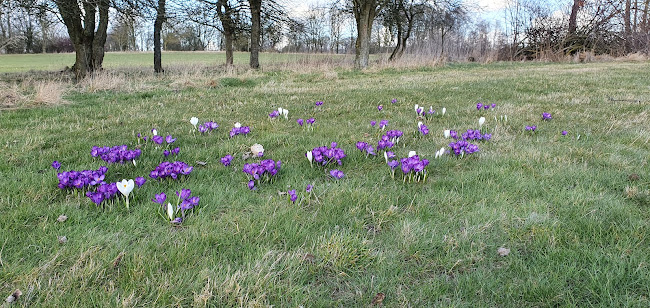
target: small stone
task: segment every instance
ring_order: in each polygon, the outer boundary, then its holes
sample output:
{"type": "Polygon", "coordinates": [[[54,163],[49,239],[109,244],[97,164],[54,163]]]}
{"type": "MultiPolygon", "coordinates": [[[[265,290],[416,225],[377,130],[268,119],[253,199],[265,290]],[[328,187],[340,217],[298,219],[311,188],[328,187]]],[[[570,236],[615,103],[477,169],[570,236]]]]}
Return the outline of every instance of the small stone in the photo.
{"type": "Polygon", "coordinates": [[[11,303],[15,301],[15,297],[12,295],[11,295],[7,297],[6,301],[7,303],[11,303]]]}
{"type": "Polygon", "coordinates": [[[510,251],[510,249],[502,247],[500,247],[497,251],[498,255],[502,257],[504,257],[508,255],[509,255],[510,251]]]}
{"type": "Polygon", "coordinates": [[[630,181],[636,181],[640,179],[640,176],[637,174],[630,174],[628,178],[629,178],[630,181]]]}
{"type": "Polygon", "coordinates": [[[68,217],[64,215],[60,215],[57,219],[58,222],[65,222],[68,218],[68,217]]]}
{"type": "Polygon", "coordinates": [[[62,244],[67,243],[67,241],[68,241],[66,236],[57,236],[59,243],[62,244]]]}

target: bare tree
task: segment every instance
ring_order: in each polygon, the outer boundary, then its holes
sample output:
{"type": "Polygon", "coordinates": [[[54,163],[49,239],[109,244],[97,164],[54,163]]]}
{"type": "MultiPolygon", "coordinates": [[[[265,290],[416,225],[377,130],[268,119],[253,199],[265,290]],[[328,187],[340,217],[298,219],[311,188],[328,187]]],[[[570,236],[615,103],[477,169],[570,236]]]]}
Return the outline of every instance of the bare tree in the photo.
{"type": "Polygon", "coordinates": [[[77,79],[80,80],[88,74],[101,69],[104,57],[104,45],[106,41],[109,15],[109,0],[99,0],[95,1],[85,0],[55,0],[56,5],[67,29],[69,36],[72,41],[76,55],[73,70],[77,79]]]}

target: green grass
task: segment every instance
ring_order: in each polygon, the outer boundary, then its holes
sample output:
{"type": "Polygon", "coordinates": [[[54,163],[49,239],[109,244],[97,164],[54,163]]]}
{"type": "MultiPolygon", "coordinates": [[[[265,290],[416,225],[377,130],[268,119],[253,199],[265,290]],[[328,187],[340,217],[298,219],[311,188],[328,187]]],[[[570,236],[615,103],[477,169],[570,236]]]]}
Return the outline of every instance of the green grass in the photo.
{"type": "MultiPolygon", "coordinates": [[[[61,54],[0,54],[0,73],[20,73],[28,71],[62,71],[66,66],[70,67],[74,64],[75,58],[74,53],[63,53],[61,54]]],[[[179,65],[221,65],[225,63],[225,52],[162,52],[163,67],[179,65]]],[[[153,52],[133,52],[129,53],[115,52],[110,52],[105,54],[104,67],[109,69],[128,68],[140,68],[153,67],[153,52]]],[[[296,54],[262,53],[260,57],[260,63],[263,67],[267,65],[275,65],[290,64],[301,61],[326,60],[333,60],[340,61],[352,55],[308,54],[296,54]]],[[[249,53],[243,52],[234,52],[234,65],[245,66],[249,64],[249,53]]]]}
{"type": "MultiPolygon", "coordinates": [[[[564,306],[643,307],[650,305],[650,174],[648,164],[650,156],[650,63],[453,65],[424,69],[300,74],[282,71],[250,73],[243,77],[204,76],[220,81],[216,86],[168,87],[175,79],[170,75],[137,92],[104,91],[94,94],[72,89],[67,95],[68,105],[0,112],[0,295],[7,296],[17,288],[25,293],[18,304],[33,306],[201,306],[358,307],[369,306],[376,293],[385,292],[385,306],[534,307],[564,306]],[[137,132],[146,133],[153,127],[178,138],[179,159],[196,166],[189,179],[176,182],[149,182],[136,192],[129,211],[119,204],[102,211],[84,197],[56,189],[57,178],[49,163],[59,159],[65,170],[98,168],[103,163],[89,156],[92,145],[135,145],[137,132]],[[355,141],[377,142],[378,132],[368,126],[370,120],[390,119],[389,129],[402,129],[406,135],[394,151],[401,157],[414,150],[431,161],[427,183],[405,183],[392,179],[382,157],[365,159],[355,148],[355,141]],[[494,133],[493,141],[480,143],[481,152],[471,157],[432,159],[435,151],[450,141],[443,138],[442,130],[475,128],[479,116],[487,114],[486,130],[494,133]],[[267,157],[284,161],[276,182],[248,191],[240,157],[253,142],[264,145],[267,157]],[[186,187],[201,198],[201,207],[180,227],[172,227],[157,214],[157,205],[149,200],[158,192],[172,193],[186,187]],[[309,167],[304,151],[336,140],[349,155],[340,168],[347,176],[334,182],[322,170],[309,167]],[[432,134],[417,139],[413,104],[447,109],[447,114],[427,122],[432,134]],[[291,188],[299,192],[312,183],[319,202],[290,204],[282,193],[291,188]],[[210,136],[189,134],[191,116],[218,122],[221,127],[210,136]],[[226,134],[235,121],[252,126],[252,134],[229,139],[226,134]],[[290,109],[290,121],[269,121],[267,114],[279,106],[290,109]],[[299,128],[294,120],[314,116],[317,124],[314,132],[299,128]],[[476,112],[477,100],[498,104],[495,112],[476,112]],[[218,159],[227,154],[235,156],[232,167],[222,167],[218,159]],[[535,135],[523,133],[524,125],[538,125],[535,135]],[[508,114],[508,123],[495,123],[494,115],[508,114]],[[512,249],[507,257],[497,256],[499,246],[512,249]],[[551,112],[553,121],[541,122],[541,112],[551,112]],[[313,108],[316,100],[325,101],[322,111],[313,108]],[[61,213],[70,217],[65,223],[55,221],[61,213]],[[60,245],[56,236],[67,236],[68,242],[60,245]],[[639,174],[640,180],[628,180],[629,174],[639,174]]],[[[147,145],[137,166],[110,166],[107,181],[144,176],[163,159],[161,152],[147,145]]]]}

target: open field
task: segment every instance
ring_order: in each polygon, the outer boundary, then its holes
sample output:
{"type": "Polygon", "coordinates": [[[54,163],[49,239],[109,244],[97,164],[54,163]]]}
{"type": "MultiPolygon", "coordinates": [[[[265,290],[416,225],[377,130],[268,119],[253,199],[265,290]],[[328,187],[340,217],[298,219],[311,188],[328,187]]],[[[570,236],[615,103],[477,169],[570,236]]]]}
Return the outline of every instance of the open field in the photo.
{"type": "MultiPolygon", "coordinates": [[[[33,70],[60,71],[74,64],[75,57],[74,53],[64,53],[60,54],[18,54],[0,55],[0,73],[20,73],[33,70]]],[[[211,65],[223,65],[225,61],[225,52],[163,52],[162,56],[163,66],[196,65],[204,66],[211,65]]],[[[270,65],[274,66],[298,63],[302,61],[332,61],[336,63],[343,61],[351,62],[354,55],[310,54],[298,54],[260,53],[260,62],[262,66],[270,65]]],[[[105,57],[104,67],[108,69],[131,68],[142,68],[153,67],[153,52],[131,52],[127,53],[117,52],[108,52],[105,57]]],[[[249,65],[249,53],[243,52],[234,52],[234,65],[249,65]]]]}
{"type": "MultiPolygon", "coordinates": [[[[584,306],[617,307],[648,307],[650,301],[650,62],[628,63],[550,64],[497,63],[488,65],[468,64],[406,70],[379,69],[364,73],[340,69],[302,74],[288,71],[246,72],[225,77],[209,69],[193,74],[143,78],[117,74],[97,78],[118,86],[67,85],[62,104],[28,104],[0,112],[0,296],[6,297],[16,289],[23,291],[18,306],[185,306],[368,307],[379,292],[384,294],[383,306],[531,307],[584,306]],[[90,156],[91,146],[138,145],[137,133],[149,134],[153,127],[162,135],[172,134],[181,153],[175,158],[195,167],[187,178],[176,181],[149,181],[133,192],[129,211],[120,202],[102,210],[80,193],[58,190],[56,171],[49,166],[57,159],[65,170],[97,169],[106,163],[90,156]],[[404,136],[392,152],[403,158],[411,149],[430,161],[427,183],[406,183],[392,177],[382,155],[368,158],[354,147],[358,140],[376,145],[382,132],[368,122],[389,119],[388,129],[402,129],[404,136]],[[434,158],[435,151],[452,141],[443,137],[443,129],[465,130],[476,127],[479,116],[487,119],[482,131],[494,134],[491,140],[478,142],[480,152],[460,158],[434,158]],[[242,155],[254,142],[264,145],[266,158],[283,161],[276,181],[248,190],[242,155]],[[149,200],[162,191],[169,196],[185,187],[201,198],[199,206],[178,228],[160,216],[159,205],[149,200]],[[331,179],[325,170],[310,166],[304,152],[335,141],[345,150],[340,181],[331,179]],[[431,133],[419,137],[413,104],[435,108],[438,115],[424,120],[431,133]],[[208,136],[192,132],[191,117],[219,123],[220,127],[208,136]],[[281,193],[294,188],[302,196],[307,185],[313,183],[315,198],[293,204],[281,193]],[[236,121],[251,127],[251,134],[229,138],[228,132],[236,121]],[[279,106],[290,110],[289,120],[269,120],[268,113],[279,106]],[[297,126],[296,119],[316,118],[315,131],[297,126]],[[497,104],[495,110],[476,111],[478,101],[497,104]],[[232,166],[224,167],[218,160],[226,154],[234,155],[232,166]],[[526,125],[537,125],[535,134],[523,131],[526,125]],[[508,256],[498,256],[498,248],[511,249],[508,256]],[[551,112],[553,120],[542,121],[542,112],[551,112]],[[66,222],[56,222],[60,214],[69,217],[66,222]],[[322,108],[315,108],[315,101],[324,101],[322,108]],[[509,121],[494,121],[504,115],[509,121]]],[[[147,175],[164,159],[161,148],[146,144],[137,165],[109,165],[106,182],[147,175]]],[[[2,69],[8,72],[5,56],[0,56],[2,69]]]]}

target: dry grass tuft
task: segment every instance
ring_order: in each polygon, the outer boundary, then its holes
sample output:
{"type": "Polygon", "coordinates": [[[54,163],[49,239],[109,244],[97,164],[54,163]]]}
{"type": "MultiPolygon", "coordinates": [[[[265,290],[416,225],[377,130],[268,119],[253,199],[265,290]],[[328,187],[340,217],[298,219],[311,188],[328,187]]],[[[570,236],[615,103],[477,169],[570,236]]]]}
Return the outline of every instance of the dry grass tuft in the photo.
{"type": "Polygon", "coordinates": [[[66,85],[60,82],[52,81],[50,82],[46,81],[37,82],[34,86],[35,94],[33,99],[33,103],[37,105],[47,105],[51,106],[64,104],[67,102],[62,98],[67,89],[66,85]]]}
{"type": "Polygon", "coordinates": [[[82,92],[93,93],[104,91],[119,91],[128,92],[132,90],[132,86],[126,79],[122,74],[105,71],[103,71],[94,74],[86,78],[79,83],[82,92]]]}

